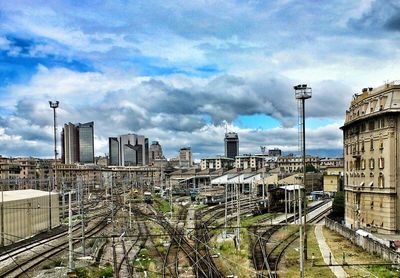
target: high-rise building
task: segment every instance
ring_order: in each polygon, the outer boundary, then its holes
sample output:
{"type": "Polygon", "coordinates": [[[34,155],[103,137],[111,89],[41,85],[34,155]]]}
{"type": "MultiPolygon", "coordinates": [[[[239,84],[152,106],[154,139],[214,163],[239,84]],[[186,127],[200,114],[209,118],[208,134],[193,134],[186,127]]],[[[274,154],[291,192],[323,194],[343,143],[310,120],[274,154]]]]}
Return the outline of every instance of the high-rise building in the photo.
{"type": "Polygon", "coordinates": [[[94,163],[94,122],[89,122],[82,124],[73,124],[71,123],[65,124],[61,134],[62,154],[62,162],[66,164],[81,163],[94,163]]]}
{"type": "Polygon", "coordinates": [[[400,179],[397,173],[400,171],[400,150],[399,146],[400,122],[400,83],[392,82],[377,88],[364,88],[361,93],[355,95],[346,114],[345,124],[342,128],[344,137],[344,167],[345,205],[345,223],[349,228],[356,229],[362,228],[380,233],[392,234],[400,231],[400,208],[399,203],[400,179]]]}
{"type": "Polygon", "coordinates": [[[153,141],[151,145],[150,144],[149,153],[149,162],[152,163],[157,159],[161,159],[165,158],[163,156],[162,146],[161,146],[158,141],[153,141]]]}
{"type": "Polygon", "coordinates": [[[192,156],[192,152],[190,147],[184,147],[180,149],[179,154],[179,165],[180,167],[184,167],[188,168],[192,166],[193,165],[192,156]]]}
{"type": "Polygon", "coordinates": [[[77,128],[78,132],[79,144],[78,142],[79,148],[79,157],[78,161],[81,163],[94,163],[94,122],[87,122],[89,123],[82,124],[78,124],[77,128]]]}
{"type": "Polygon", "coordinates": [[[109,165],[116,166],[120,165],[119,164],[119,142],[117,137],[110,137],[109,140],[109,165]]]}
{"type": "Polygon", "coordinates": [[[117,137],[109,137],[109,161],[110,165],[129,166],[148,165],[149,161],[149,152],[148,139],[141,135],[131,134],[128,134],[117,137]]]}
{"type": "Polygon", "coordinates": [[[225,149],[225,157],[236,159],[234,158],[239,155],[239,141],[238,134],[233,132],[227,132],[225,135],[224,141],[225,149]]]}

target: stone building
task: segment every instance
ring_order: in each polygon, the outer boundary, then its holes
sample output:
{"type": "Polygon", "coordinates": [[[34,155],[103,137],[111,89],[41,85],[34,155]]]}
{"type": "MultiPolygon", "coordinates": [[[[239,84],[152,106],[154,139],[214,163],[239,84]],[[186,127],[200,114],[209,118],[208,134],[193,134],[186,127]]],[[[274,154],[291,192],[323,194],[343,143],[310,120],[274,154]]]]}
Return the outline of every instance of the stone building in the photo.
{"type": "Polygon", "coordinates": [[[361,228],[385,234],[391,234],[400,230],[400,203],[398,199],[400,191],[400,185],[398,174],[400,172],[398,159],[400,147],[399,137],[400,133],[400,82],[391,82],[377,88],[364,88],[360,94],[355,95],[346,114],[345,124],[342,128],[344,136],[345,200],[345,222],[347,226],[353,229],[361,228]]]}

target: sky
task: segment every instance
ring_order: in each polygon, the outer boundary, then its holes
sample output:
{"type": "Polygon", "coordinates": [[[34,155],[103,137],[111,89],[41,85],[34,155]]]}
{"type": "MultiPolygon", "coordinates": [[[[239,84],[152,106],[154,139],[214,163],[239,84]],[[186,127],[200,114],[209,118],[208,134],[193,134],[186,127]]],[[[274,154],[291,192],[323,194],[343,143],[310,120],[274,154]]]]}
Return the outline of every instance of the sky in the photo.
{"type": "Polygon", "coordinates": [[[108,152],[108,137],[131,133],[143,134],[151,141],[159,141],[167,158],[175,157],[181,147],[191,146],[195,159],[224,154],[223,141],[225,130],[238,132],[240,141],[240,153],[260,153],[260,146],[277,147],[286,152],[295,152],[298,148],[298,115],[293,86],[299,84],[309,84],[314,95],[306,103],[306,148],[314,153],[322,155],[328,151],[341,155],[342,145],[341,125],[353,94],[365,87],[377,87],[385,82],[400,79],[400,2],[387,0],[292,1],[288,0],[266,1],[217,1],[211,0],[171,1],[141,0],[131,1],[14,1],[0,0],[0,156],[17,156],[51,157],[53,152],[53,113],[48,100],[58,100],[57,125],[59,134],[64,123],[95,122],[95,155],[103,155],[108,152]]]}

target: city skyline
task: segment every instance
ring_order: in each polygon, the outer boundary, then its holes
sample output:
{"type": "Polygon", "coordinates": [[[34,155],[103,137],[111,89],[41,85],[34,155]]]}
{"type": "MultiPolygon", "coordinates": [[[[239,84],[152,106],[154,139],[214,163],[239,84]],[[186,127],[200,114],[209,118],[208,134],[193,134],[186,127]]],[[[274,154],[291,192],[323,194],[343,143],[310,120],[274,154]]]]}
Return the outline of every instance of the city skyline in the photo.
{"type": "MultiPolygon", "coordinates": [[[[399,55],[396,44],[400,29],[399,4],[394,1],[342,1],[322,5],[309,2],[282,1],[273,3],[228,1],[222,2],[175,2],[111,3],[94,6],[88,3],[77,6],[71,2],[38,4],[23,2],[1,4],[0,50],[2,54],[0,84],[0,154],[10,156],[52,157],[53,147],[52,113],[47,100],[59,100],[58,123],[95,121],[96,125],[95,142],[95,155],[103,155],[108,152],[108,137],[114,134],[139,133],[162,143],[166,157],[174,157],[182,146],[191,146],[195,159],[224,153],[225,128],[240,135],[240,153],[260,153],[260,145],[292,152],[297,150],[297,114],[293,85],[306,83],[313,88],[313,97],[307,104],[307,148],[311,153],[342,152],[342,133],[339,128],[344,122],[345,111],[354,93],[359,93],[365,87],[375,87],[399,77],[399,66],[395,64],[399,55]]],[[[58,135],[63,126],[58,124],[58,135]]]]}

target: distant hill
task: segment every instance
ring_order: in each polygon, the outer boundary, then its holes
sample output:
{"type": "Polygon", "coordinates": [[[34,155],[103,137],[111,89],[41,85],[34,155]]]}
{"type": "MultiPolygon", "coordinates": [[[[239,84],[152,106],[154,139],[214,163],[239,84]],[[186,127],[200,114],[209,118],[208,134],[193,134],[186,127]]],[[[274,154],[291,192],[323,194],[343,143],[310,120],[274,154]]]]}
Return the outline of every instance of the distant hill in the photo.
{"type": "MultiPolygon", "coordinates": [[[[309,155],[323,157],[343,157],[343,149],[306,149],[306,154],[309,155]]],[[[297,151],[293,152],[282,152],[282,154],[286,156],[287,155],[291,153],[295,155],[301,155],[301,153],[297,151]]]]}

